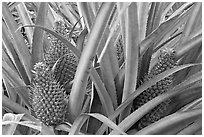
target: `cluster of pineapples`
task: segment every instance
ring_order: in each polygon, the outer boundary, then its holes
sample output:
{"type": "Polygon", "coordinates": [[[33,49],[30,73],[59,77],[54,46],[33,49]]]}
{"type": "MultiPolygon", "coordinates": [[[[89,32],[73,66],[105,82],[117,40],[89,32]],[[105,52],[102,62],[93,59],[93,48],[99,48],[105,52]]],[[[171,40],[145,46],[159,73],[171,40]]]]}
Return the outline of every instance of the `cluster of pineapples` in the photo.
{"type": "MultiPolygon", "coordinates": [[[[163,79],[143,92],[133,101],[133,110],[135,110],[137,109],[146,103],[159,95],[164,93],[168,91],[171,86],[173,82],[173,75],[171,75],[163,79]]],[[[172,68],[176,65],[175,56],[175,50],[165,48],[167,49],[162,49],[158,58],[158,61],[150,71],[148,75],[145,77],[144,82],[144,83],[149,80],[153,78],[155,76],[167,70],[172,68]]],[[[169,104],[171,101],[172,100],[168,99],[157,106],[152,110],[140,119],[133,127],[137,129],[138,130],[140,130],[145,127],[153,123],[166,116],[168,112],[168,108],[169,104]]]]}
{"type": "MultiPolygon", "coordinates": [[[[34,67],[34,76],[32,84],[31,100],[33,109],[38,119],[39,119],[45,124],[49,126],[58,124],[62,122],[66,111],[67,102],[66,99],[70,92],[71,88],[71,84],[74,78],[78,63],[78,59],[74,53],[70,51],[68,47],[58,39],[51,36],[51,41],[50,46],[47,50],[44,55],[44,61],[37,63],[34,67]]],[[[160,81],[140,94],[133,102],[133,110],[137,109],[143,105],[157,96],[164,93],[169,89],[172,84],[173,76],[171,75],[160,81]]],[[[174,56],[176,51],[169,49],[163,49],[160,54],[158,60],[157,64],[150,70],[149,74],[145,77],[144,82],[145,82],[151,79],[155,76],[167,70],[168,69],[172,68],[176,65],[174,56]]],[[[166,115],[167,107],[171,101],[170,99],[163,102],[148,113],[140,120],[133,126],[138,130],[139,130],[160,119],[166,115]]],[[[55,31],[68,39],[68,31],[65,24],[61,21],[57,21],[55,25],[55,31]]],[[[123,51],[121,46],[122,44],[120,40],[116,46],[118,61],[121,58],[123,51]]]]}
{"type": "MultiPolygon", "coordinates": [[[[41,120],[45,125],[49,126],[53,126],[57,125],[63,121],[66,110],[67,102],[67,98],[71,89],[71,82],[73,81],[76,70],[78,64],[78,60],[75,54],[71,52],[67,46],[59,40],[53,36],[51,39],[50,45],[44,55],[44,62],[35,63],[33,73],[34,71],[34,76],[32,84],[31,93],[31,101],[32,107],[35,113],[37,118],[41,120]]],[[[67,29],[65,25],[62,21],[58,21],[55,25],[55,32],[67,38],[68,38],[68,33],[67,29]]]]}

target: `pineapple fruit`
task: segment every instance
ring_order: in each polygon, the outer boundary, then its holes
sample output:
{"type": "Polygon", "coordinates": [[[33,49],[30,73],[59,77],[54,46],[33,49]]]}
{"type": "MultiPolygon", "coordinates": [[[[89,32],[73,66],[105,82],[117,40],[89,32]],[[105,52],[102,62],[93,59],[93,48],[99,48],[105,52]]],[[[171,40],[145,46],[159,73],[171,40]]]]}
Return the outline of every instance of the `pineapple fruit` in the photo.
{"type": "Polygon", "coordinates": [[[40,62],[34,66],[34,71],[33,86],[31,89],[31,101],[32,107],[38,119],[40,119],[45,125],[49,126],[53,126],[58,124],[62,122],[63,121],[63,117],[65,113],[66,103],[64,92],[64,90],[60,84],[55,80],[53,75],[49,69],[44,63],[40,62]]]}
{"type": "MultiPolygon", "coordinates": [[[[57,81],[62,85],[66,91],[66,92],[68,95],[71,89],[70,83],[73,81],[74,77],[77,67],[78,63],[78,59],[76,55],[71,51],[69,49],[64,43],[57,39],[58,38],[53,37],[51,41],[51,44],[44,56],[45,60],[45,62],[51,69],[55,64],[54,71],[54,76],[57,81]]],[[[56,32],[65,37],[68,38],[68,31],[66,25],[66,24],[61,21],[57,21],[55,24],[55,32],[56,32]]]]}
{"type": "MultiPolygon", "coordinates": [[[[143,105],[157,96],[166,92],[171,86],[173,82],[173,76],[171,75],[167,77],[153,85],[149,88],[140,94],[133,102],[133,110],[135,110],[142,106],[143,105]]],[[[172,49],[163,49],[160,54],[158,58],[158,61],[145,78],[144,81],[145,82],[151,79],[155,76],[169,69],[174,67],[176,64],[174,56],[175,55],[175,51],[172,49]]],[[[137,128],[135,129],[140,130],[145,127],[157,121],[167,115],[168,111],[168,106],[171,101],[172,100],[168,99],[157,106],[152,110],[140,119],[133,127],[133,128],[137,128]]]]}
{"type": "Polygon", "coordinates": [[[74,78],[75,74],[77,68],[78,60],[75,54],[74,54],[70,52],[70,53],[65,55],[59,59],[59,60],[56,64],[56,65],[54,69],[54,75],[56,80],[60,82],[59,83],[65,88],[67,94],[69,94],[71,89],[71,84],[74,78]]]}

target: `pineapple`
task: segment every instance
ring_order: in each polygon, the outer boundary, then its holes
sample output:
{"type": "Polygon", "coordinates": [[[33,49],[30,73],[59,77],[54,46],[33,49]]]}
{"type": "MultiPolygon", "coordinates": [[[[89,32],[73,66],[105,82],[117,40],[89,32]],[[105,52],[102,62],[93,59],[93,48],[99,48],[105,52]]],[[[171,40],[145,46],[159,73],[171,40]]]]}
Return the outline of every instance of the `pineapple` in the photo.
{"type": "Polygon", "coordinates": [[[66,102],[64,93],[64,89],[61,86],[54,78],[49,69],[44,63],[40,62],[34,66],[34,76],[31,91],[31,101],[32,107],[38,119],[42,121],[45,125],[50,126],[54,126],[60,124],[63,120],[66,108],[66,102]]]}
{"type": "MultiPolygon", "coordinates": [[[[154,85],[153,85],[149,88],[140,94],[133,102],[133,110],[135,110],[142,106],[143,105],[157,96],[164,93],[171,87],[173,80],[173,76],[171,75],[158,82],[154,85]]],[[[158,58],[159,60],[157,64],[153,67],[148,75],[147,77],[146,75],[144,82],[149,80],[155,76],[169,69],[174,67],[176,64],[174,56],[175,55],[175,51],[172,49],[163,49],[160,54],[158,58]]],[[[160,104],[148,113],[133,126],[138,130],[140,130],[145,127],[164,117],[168,113],[167,108],[169,104],[172,101],[169,99],[160,104]]]]}
{"type": "MultiPolygon", "coordinates": [[[[77,68],[78,62],[78,60],[75,54],[71,51],[69,49],[64,43],[57,39],[58,38],[53,37],[51,41],[51,44],[49,48],[46,52],[44,58],[45,64],[49,66],[51,69],[55,64],[54,71],[54,76],[57,81],[58,82],[63,86],[66,91],[67,94],[69,94],[71,88],[70,83],[74,78],[75,73],[77,68]]],[[[67,38],[68,38],[68,31],[65,23],[59,21],[57,22],[56,23],[55,32],[56,32],[62,35],[67,38]]]]}
{"type": "MultiPolygon", "coordinates": [[[[46,52],[44,58],[44,62],[40,62],[35,65],[34,67],[34,71],[33,71],[35,75],[33,81],[33,83],[31,99],[33,109],[38,119],[39,119],[45,124],[49,126],[52,125],[56,125],[63,121],[64,116],[66,107],[66,95],[65,93],[69,94],[70,88],[69,83],[73,80],[77,66],[78,62],[76,55],[70,51],[68,47],[61,42],[61,41],[54,37],[52,37],[51,44],[49,48],[46,52]],[[54,71],[50,71],[53,69],[54,67],[54,71]]],[[[67,37],[67,30],[64,23],[60,22],[56,22],[56,26],[55,31],[65,37],[67,37]]]]}

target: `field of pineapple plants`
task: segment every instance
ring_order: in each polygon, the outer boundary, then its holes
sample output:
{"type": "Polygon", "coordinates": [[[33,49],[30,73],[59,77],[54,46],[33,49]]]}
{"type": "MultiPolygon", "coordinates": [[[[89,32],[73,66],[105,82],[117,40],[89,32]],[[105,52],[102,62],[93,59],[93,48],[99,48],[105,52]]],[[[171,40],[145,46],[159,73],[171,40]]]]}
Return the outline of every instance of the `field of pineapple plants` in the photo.
{"type": "Polygon", "coordinates": [[[2,135],[156,135],[202,135],[202,3],[196,2],[93,2],[2,2],[2,9],[2,131],[2,135]]]}

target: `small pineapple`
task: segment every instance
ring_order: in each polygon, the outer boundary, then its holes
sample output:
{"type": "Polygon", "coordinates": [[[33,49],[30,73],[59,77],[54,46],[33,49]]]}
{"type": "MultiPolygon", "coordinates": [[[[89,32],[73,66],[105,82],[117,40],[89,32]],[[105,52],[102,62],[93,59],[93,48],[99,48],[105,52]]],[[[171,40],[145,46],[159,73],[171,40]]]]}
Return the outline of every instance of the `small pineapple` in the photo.
{"type": "MultiPolygon", "coordinates": [[[[159,95],[164,93],[171,87],[173,80],[173,76],[171,75],[158,82],[154,85],[153,85],[149,88],[140,94],[133,102],[133,110],[135,110],[137,109],[146,103],[159,95]]],[[[155,76],[169,69],[174,67],[176,64],[174,56],[175,55],[175,51],[172,49],[163,49],[160,54],[158,63],[153,67],[147,77],[146,76],[144,82],[149,80],[155,76]]],[[[171,101],[172,100],[168,99],[160,104],[148,113],[133,126],[134,127],[138,130],[140,130],[145,127],[155,122],[164,117],[167,113],[168,106],[171,101]]]]}
{"type": "Polygon", "coordinates": [[[54,126],[60,124],[63,120],[66,108],[66,101],[65,99],[64,90],[60,85],[53,77],[50,70],[49,69],[44,63],[40,62],[34,66],[34,76],[30,95],[31,97],[31,101],[32,107],[38,119],[42,121],[45,125],[50,126],[54,126]]]}

